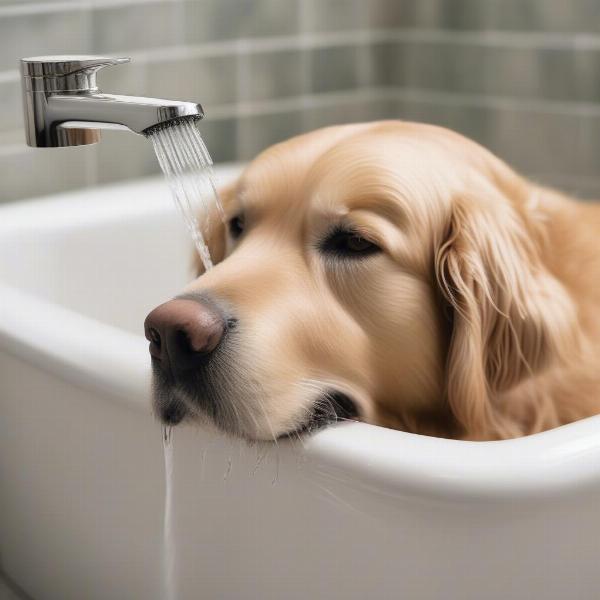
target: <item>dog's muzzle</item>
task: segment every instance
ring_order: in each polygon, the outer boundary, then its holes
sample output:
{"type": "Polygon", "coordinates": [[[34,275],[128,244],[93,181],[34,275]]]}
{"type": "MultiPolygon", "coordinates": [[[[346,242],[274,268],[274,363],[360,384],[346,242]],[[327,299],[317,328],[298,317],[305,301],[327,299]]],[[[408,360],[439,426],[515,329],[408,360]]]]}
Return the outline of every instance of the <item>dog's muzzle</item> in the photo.
{"type": "MultiPolygon", "coordinates": [[[[150,312],[145,321],[145,335],[149,342],[149,350],[152,357],[154,368],[160,372],[162,380],[173,386],[191,375],[205,364],[221,341],[227,328],[227,321],[216,305],[200,297],[189,298],[183,297],[166,302],[150,312]]],[[[179,402],[160,403],[157,407],[160,418],[166,423],[175,424],[185,416],[185,407],[179,402]]]]}

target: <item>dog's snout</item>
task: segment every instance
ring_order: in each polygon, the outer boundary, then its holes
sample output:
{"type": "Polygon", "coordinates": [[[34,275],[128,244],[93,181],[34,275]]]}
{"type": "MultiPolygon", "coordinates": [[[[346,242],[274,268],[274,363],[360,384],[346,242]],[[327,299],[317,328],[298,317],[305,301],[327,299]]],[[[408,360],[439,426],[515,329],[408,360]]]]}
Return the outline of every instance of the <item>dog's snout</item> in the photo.
{"type": "Polygon", "coordinates": [[[150,353],[154,358],[159,360],[162,368],[166,371],[174,372],[188,370],[199,366],[205,356],[215,349],[222,337],[226,326],[226,321],[216,308],[203,302],[187,299],[175,299],[162,304],[149,313],[145,321],[145,334],[150,343],[149,348],[150,353]]]}

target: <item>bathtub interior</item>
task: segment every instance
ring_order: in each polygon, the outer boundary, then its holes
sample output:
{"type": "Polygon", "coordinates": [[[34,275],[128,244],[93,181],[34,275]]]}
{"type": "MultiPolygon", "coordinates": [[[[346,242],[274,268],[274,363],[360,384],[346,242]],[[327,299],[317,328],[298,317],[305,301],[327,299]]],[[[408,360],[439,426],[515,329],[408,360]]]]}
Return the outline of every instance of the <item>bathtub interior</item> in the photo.
{"type": "MultiPolygon", "coordinates": [[[[179,292],[192,277],[193,248],[190,237],[174,207],[168,188],[162,178],[153,178],[140,183],[104,186],[84,193],[85,200],[81,202],[81,192],[69,193],[59,198],[47,198],[8,207],[0,224],[0,281],[24,291],[36,297],[59,305],[96,320],[136,334],[141,332],[144,317],[150,309],[179,292]]],[[[218,183],[224,184],[234,177],[240,167],[219,169],[218,183]]]]}

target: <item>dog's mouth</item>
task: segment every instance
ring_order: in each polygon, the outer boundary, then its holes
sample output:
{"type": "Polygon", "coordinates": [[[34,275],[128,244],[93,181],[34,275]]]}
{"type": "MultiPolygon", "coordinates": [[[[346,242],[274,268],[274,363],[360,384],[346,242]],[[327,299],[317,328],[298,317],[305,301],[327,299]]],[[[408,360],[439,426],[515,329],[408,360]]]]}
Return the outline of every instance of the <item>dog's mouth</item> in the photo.
{"type": "MultiPolygon", "coordinates": [[[[179,380],[166,376],[153,361],[154,373],[154,405],[155,413],[164,424],[173,426],[185,420],[195,420],[201,414],[223,430],[237,436],[247,437],[247,428],[235,419],[237,412],[234,407],[227,411],[228,404],[223,401],[223,397],[235,397],[239,392],[239,388],[221,389],[205,378],[199,376],[191,381],[179,380]]],[[[357,403],[347,394],[338,390],[326,390],[314,401],[299,425],[290,430],[275,434],[275,437],[283,438],[307,435],[339,422],[360,419],[360,413],[357,403]]]]}
{"type": "Polygon", "coordinates": [[[305,421],[299,426],[279,437],[294,437],[309,434],[341,421],[359,420],[360,414],[357,404],[345,393],[338,391],[333,391],[329,392],[325,392],[315,403],[305,421]]]}

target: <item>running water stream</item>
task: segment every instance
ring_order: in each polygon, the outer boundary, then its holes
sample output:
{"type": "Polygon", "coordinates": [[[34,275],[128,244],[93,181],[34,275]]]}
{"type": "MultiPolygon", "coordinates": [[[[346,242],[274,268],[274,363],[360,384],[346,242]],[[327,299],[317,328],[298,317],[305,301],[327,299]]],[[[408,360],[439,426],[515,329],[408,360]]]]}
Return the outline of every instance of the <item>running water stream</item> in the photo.
{"type": "Polygon", "coordinates": [[[166,178],[176,205],[182,215],[197,250],[206,270],[212,268],[212,262],[205,239],[213,218],[223,218],[223,212],[217,193],[211,159],[194,119],[183,119],[154,129],[147,135],[152,143],[159,163],[166,178]]]}
{"type": "MultiPolygon", "coordinates": [[[[223,212],[216,189],[210,156],[194,120],[184,119],[152,130],[147,136],[152,143],[161,168],[166,178],[176,205],[181,213],[205,269],[209,270],[213,265],[206,242],[206,235],[211,225],[211,219],[223,217],[223,212]]],[[[166,426],[162,430],[165,474],[165,493],[163,531],[163,580],[165,600],[175,600],[177,596],[176,557],[176,548],[173,498],[174,488],[173,472],[174,468],[172,429],[166,426]]]]}

